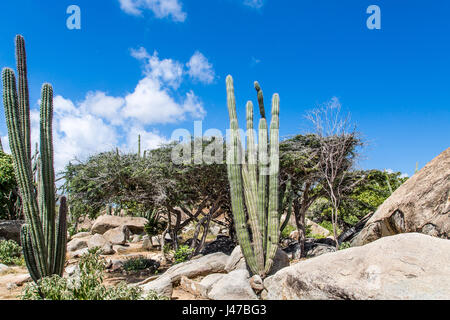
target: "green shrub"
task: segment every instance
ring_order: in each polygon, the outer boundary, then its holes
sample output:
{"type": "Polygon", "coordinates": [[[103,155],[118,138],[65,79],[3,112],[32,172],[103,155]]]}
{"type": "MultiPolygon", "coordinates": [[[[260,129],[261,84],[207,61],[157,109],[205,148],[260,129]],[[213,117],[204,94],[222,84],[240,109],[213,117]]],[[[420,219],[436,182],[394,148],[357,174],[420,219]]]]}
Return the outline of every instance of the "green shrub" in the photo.
{"type": "Polygon", "coordinates": [[[289,235],[294,231],[298,229],[295,226],[288,224],[283,230],[281,233],[281,239],[285,239],[289,238],[289,235]]]}
{"type": "Polygon", "coordinates": [[[307,226],[305,227],[306,233],[306,238],[322,239],[327,237],[324,236],[319,234],[312,233],[311,228],[311,226],[307,226]]]}
{"type": "Polygon", "coordinates": [[[137,257],[133,258],[127,259],[122,268],[126,271],[137,271],[149,269],[153,269],[153,271],[156,271],[158,266],[155,261],[151,259],[147,259],[141,256],[137,257]]]}
{"type": "Polygon", "coordinates": [[[70,278],[63,278],[57,275],[40,279],[37,283],[31,283],[26,286],[21,297],[24,300],[144,300],[142,299],[156,300],[163,299],[153,292],[148,295],[144,296],[140,287],[131,287],[122,282],[114,287],[105,287],[103,283],[105,264],[104,260],[100,257],[99,248],[94,248],[81,257],[78,266],[80,271],[70,278]]]}
{"type": "Polygon", "coordinates": [[[3,240],[1,241],[0,242],[0,264],[11,265],[25,266],[24,260],[22,254],[22,249],[15,241],[11,240],[5,241],[7,240],[3,240]]]}
{"type": "Polygon", "coordinates": [[[339,249],[340,250],[342,250],[350,248],[351,246],[350,242],[344,242],[340,244],[339,249]]]}
{"type": "Polygon", "coordinates": [[[194,250],[195,249],[192,249],[188,246],[187,245],[183,245],[179,247],[179,249],[174,252],[175,265],[176,264],[181,263],[187,261],[194,250]]]}

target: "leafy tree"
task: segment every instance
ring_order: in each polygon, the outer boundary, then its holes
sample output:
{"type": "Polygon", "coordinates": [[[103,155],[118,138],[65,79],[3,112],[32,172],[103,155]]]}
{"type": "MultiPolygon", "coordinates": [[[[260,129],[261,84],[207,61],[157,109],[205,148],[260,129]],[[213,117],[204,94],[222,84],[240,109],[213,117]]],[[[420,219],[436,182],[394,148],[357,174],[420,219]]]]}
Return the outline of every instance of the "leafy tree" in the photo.
{"type": "Polygon", "coordinates": [[[12,157],[0,150],[0,220],[3,219],[12,220],[20,218],[22,214],[21,211],[20,199],[19,195],[17,182],[15,177],[13,164],[12,157]]]}

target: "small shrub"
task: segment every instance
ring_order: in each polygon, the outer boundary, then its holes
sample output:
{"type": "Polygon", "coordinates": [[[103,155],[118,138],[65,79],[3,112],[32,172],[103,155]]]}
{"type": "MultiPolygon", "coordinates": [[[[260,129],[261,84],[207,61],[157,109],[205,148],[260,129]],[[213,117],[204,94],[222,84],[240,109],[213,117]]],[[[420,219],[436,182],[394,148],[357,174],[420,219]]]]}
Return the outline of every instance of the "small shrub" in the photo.
{"type": "Polygon", "coordinates": [[[281,233],[281,239],[285,239],[289,238],[289,235],[294,231],[298,229],[295,226],[288,224],[283,230],[281,233]]]}
{"type": "Polygon", "coordinates": [[[183,245],[179,247],[179,249],[174,252],[175,265],[176,264],[181,263],[187,261],[194,250],[195,249],[192,249],[188,246],[187,245],[183,245]]]}
{"type": "Polygon", "coordinates": [[[342,250],[350,248],[351,246],[350,242],[344,242],[340,244],[339,249],[340,250],[342,250]]]}
{"type": "Polygon", "coordinates": [[[122,282],[114,287],[104,287],[103,282],[105,264],[104,260],[100,258],[99,248],[93,248],[86,254],[82,256],[79,262],[79,273],[71,278],[63,278],[57,275],[40,279],[37,283],[33,283],[26,285],[21,297],[24,300],[142,300],[146,299],[153,300],[157,300],[162,299],[156,293],[152,292],[146,296],[143,295],[141,288],[128,286],[122,282]]]}
{"type": "Polygon", "coordinates": [[[156,271],[159,265],[157,262],[151,259],[147,259],[141,256],[139,257],[131,258],[126,261],[123,266],[124,271],[138,271],[142,270],[151,269],[154,271],[156,271]]]}
{"type": "Polygon", "coordinates": [[[24,266],[25,264],[24,260],[22,256],[22,249],[15,241],[11,240],[5,241],[7,240],[3,240],[1,241],[0,242],[0,263],[2,264],[9,265],[13,265],[24,266]]]}

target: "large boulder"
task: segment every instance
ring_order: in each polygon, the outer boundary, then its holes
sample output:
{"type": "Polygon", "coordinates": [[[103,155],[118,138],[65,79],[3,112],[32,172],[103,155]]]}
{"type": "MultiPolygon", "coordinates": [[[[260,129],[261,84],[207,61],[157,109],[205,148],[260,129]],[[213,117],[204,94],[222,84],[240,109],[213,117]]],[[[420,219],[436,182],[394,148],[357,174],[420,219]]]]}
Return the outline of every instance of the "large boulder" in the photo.
{"type": "Polygon", "coordinates": [[[108,230],[103,235],[104,238],[109,241],[114,245],[125,245],[129,238],[130,232],[127,226],[123,225],[116,228],[108,230]]]}
{"type": "Polygon", "coordinates": [[[96,234],[89,238],[87,242],[89,250],[96,247],[101,249],[100,250],[101,254],[106,255],[110,255],[115,253],[111,242],[106,239],[101,235],[100,234],[96,234]]]}
{"type": "Polygon", "coordinates": [[[328,254],[300,262],[282,270],[273,276],[265,279],[264,284],[267,291],[266,298],[275,300],[312,299],[358,299],[450,299],[450,240],[441,239],[417,233],[408,233],[393,236],[385,237],[364,246],[351,248],[328,254]]]}
{"type": "MultiPolygon", "coordinates": [[[[235,270],[246,269],[248,270],[245,260],[241,250],[240,246],[237,246],[233,251],[229,257],[226,264],[225,268],[226,272],[231,272],[235,270]]],[[[280,270],[290,265],[289,257],[282,249],[278,249],[274,259],[274,263],[270,272],[270,275],[274,274],[280,270]]]]}
{"type": "Polygon", "coordinates": [[[124,217],[108,215],[102,215],[97,218],[94,222],[91,232],[94,233],[103,234],[109,230],[112,229],[123,226],[125,226],[129,229],[132,234],[142,234],[144,231],[144,226],[149,221],[145,218],[139,217],[124,217]]]}
{"type": "Polygon", "coordinates": [[[250,275],[248,271],[244,269],[238,269],[240,270],[235,270],[227,274],[222,277],[214,284],[212,288],[208,294],[208,298],[212,300],[256,300],[258,299],[249,282],[250,275]]]}
{"type": "Polygon", "coordinates": [[[155,291],[159,293],[164,292],[166,296],[169,291],[171,292],[168,288],[168,282],[172,286],[179,283],[182,277],[191,278],[217,273],[225,272],[225,265],[229,256],[222,253],[215,253],[182,263],[174,265],[158,278],[142,285],[141,286],[144,292],[155,291]]]}
{"type": "Polygon", "coordinates": [[[22,220],[7,220],[5,221],[0,221],[0,238],[4,239],[5,240],[13,240],[18,243],[20,244],[20,232],[21,226],[26,222],[22,220]]]}
{"type": "Polygon", "coordinates": [[[441,238],[450,238],[450,148],[448,148],[409,179],[401,186],[380,206],[369,220],[361,231],[352,241],[352,245],[363,245],[382,237],[400,233],[414,232],[418,232],[441,238]]]}
{"type": "Polygon", "coordinates": [[[74,252],[88,247],[88,238],[76,238],[67,243],[67,251],[70,252],[74,252]]]}

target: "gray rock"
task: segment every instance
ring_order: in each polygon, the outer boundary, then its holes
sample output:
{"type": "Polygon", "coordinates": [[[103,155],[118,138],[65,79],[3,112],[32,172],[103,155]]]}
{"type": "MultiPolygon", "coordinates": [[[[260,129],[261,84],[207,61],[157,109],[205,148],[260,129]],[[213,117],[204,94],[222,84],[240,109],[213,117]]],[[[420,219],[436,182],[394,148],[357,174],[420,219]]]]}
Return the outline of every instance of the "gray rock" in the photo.
{"type": "Polygon", "coordinates": [[[87,248],[80,249],[72,252],[68,252],[70,259],[79,258],[85,254],[87,254],[89,250],[89,248],[85,247],[87,248]]]}
{"type": "Polygon", "coordinates": [[[115,252],[112,246],[111,242],[110,242],[104,238],[101,234],[96,234],[89,238],[89,239],[87,243],[88,244],[88,248],[91,249],[95,247],[97,247],[101,249],[101,254],[106,255],[114,254],[115,252]]]}
{"type": "Polygon", "coordinates": [[[22,220],[7,220],[5,221],[0,221],[0,238],[2,238],[6,240],[13,240],[19,244],[20,244],[20,232],[21,226],[26,222],[22,220]]]}
{"type": "Polygon", "coordinates": [[[216,253],[210,255],[204,256],[198,259],[188,261],[183,263],[177,264],[168,269],[167,271],[155,280],[148,283],[144,280],[144,284],[139,286],[146,292],[150,290],[154,290],[159,293],[161,292],[172,293],[172,285],[178,284],[183,276],[187,278],[194,278],[199,276],[203,276],[214,273],[225,272],[225,266],[228,256],[222,253],[216,253]],[[168,283],[170,283],[170,291],[169,287],[168,283]]]}
{"type": "Polygon", "coordinates": [[[413,299],[450,299],[450,240],[441,239],[417,233],[407,233],[398,235],[385,237],[366,245],[342,250],[299,262],[265,279],[264,285],[267,290],[267,299],[281,300],[340,299],[353,299],[357,300],[386,299],[404,300],[413,299]]]}
{"type": "Polygon", "coordinates": [[[72,239],[77,239],[90,237],[91,235],[91,233],[89,232],[82,232],[78,233],[73,236],[72,235],[72,239]]]}
{"type": "Polygon", "coordinates": [[[264,286],[262,278],[258,275],[254,275],[250,278],[249,283],[250,281],[250,286],[252,287],[254,291],[259,293],[260,292],[263,290],[264,290],[264,286]]]}
{"type": "Polygon", "coordinates": [[[3,264],[0,264],[0,273],[3,272],[7,271],[9,268],[9,267],[3,264]]]}
{"type": "MultiPolygon", "coordinates": [[[[246,264],[245,259],[242,253],[240,246],[237,246],[233,251],[229,257],[226,264],[225,269],[228,273],[235,270],[244,269],[249,270],[246,264]]],[[[280,270],[290,265],[289,257],[282,249],[278,249],[274,259],[274,262],[271,270],[269,274],[270,275],[274,274],[280,270]]]]}
{"type": "Polygon", "coordinates": [[[208,275],[201,280],[200,283],[205,289],[206,295],[204,296],[206,299],[207,295],[212,288],[215,283],[216,283],[225,276],[225,274],[215,273],[213,274],[208,275]]]}
{"type": "Polygon", "coordinates": [[[129,238],[130,232],[127,226],[121,226],[107,231],[103,234],[103,237],[114,245],[125,245],[129,238]]]}
{"type": "Polygon", "coordinates": [[[76,238],[67,243],[67,251],[70,252],[74,252],[88,247],[88,239],[86,238],[76,238]]]}
{"type": "Polygon", "coordinates": [[[166,277],[161,277],[141,286],[141,289],[142,287],[144,293],[147,294],[151,292],[155,292],[156,294],[160,296],[164,296],[170,298],[172,297],[173,289],[173,287],[171,279],[166,277]]]}
{"type": "Polygon", "coordinates": [[[256,300],[258,299],[255,293],[249,283],[249,274],[247,270],[241,269],[239,270],[235,270],[224,276],[215,284],[213,286],[211,290],[208,294],[208,298],[212,300],[256,300]]]}
{"type": "Polygon", "coordinates": [[[351,242],[353,246],[358,246],[366,244],[382,237],[401,233],[418,232],[446,239],[450,238],[450,203],[449,199],[450,181],[450,148],[448,148],[405,182],[381,205],[378,208],[359,233],[351,242]]]}
{"type": "Polygon", "coordinates": [[[132,234],[140,234],[144,232],[144,227],[148,220],[144,218],[138,217],[125,217],[106,215],[102,215],[97,218],[94,223],[92,227],[92,233],[103,234],[109,230],[122,226],[126,226],[132,234]]]}

